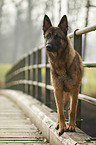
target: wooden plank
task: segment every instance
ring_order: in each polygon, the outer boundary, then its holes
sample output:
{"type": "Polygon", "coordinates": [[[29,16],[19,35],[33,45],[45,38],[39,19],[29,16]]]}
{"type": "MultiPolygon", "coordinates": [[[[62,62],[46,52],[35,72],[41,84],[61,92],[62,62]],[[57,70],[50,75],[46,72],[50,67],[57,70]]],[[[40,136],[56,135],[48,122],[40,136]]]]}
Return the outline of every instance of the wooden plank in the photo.
{"type": "Polygon", "coordinates": [[[0,137],[0,141],[11,141],[9,140],[13,141],[17,141],[15,140],[20,141],[38,141],[36,140],[40,141],[44,141],[44,137],[38,137],[40,138],[36,137],[0,137]]]}
{"type": "Polygon", "coordinates": [[[12,102],[10,100],[3,96],[0,96],[0,104],[1,102],[0,109],[0,145],[11,145],[9,144],[15,145],[13,144],[18,145],[30,145],[28,144],[33,145],[35,145],[38,144],[36,145],[45,144],[43,145],[47,144],[46,139],[42,136],[34,125],[35,124],[32,124],[30,119],[26,117],[22,111],[12,102]]]}

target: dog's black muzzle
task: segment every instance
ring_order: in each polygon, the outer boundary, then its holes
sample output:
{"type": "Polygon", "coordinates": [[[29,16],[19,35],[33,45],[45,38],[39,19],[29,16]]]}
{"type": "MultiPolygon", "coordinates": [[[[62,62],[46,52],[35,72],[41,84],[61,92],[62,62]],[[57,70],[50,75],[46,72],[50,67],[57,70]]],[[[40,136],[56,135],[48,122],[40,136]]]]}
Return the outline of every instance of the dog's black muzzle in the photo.
{"type": "Polygon", "coordinates": [[[46,46],[47,51],[51,51],[49,52],[53,51],[52,48],[52,44],[48,43],[46,46]]]}

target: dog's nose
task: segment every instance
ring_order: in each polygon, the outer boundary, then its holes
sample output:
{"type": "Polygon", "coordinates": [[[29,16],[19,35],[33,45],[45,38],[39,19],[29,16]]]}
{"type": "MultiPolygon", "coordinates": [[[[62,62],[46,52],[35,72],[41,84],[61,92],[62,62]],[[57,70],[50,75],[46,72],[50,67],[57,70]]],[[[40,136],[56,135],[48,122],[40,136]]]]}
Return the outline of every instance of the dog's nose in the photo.
{"type": "Polygon", "coordinates": [[[47,50],[51,49],[52,47],[52,45],[51,44],[47,44],[46,46],[47,50]]]}

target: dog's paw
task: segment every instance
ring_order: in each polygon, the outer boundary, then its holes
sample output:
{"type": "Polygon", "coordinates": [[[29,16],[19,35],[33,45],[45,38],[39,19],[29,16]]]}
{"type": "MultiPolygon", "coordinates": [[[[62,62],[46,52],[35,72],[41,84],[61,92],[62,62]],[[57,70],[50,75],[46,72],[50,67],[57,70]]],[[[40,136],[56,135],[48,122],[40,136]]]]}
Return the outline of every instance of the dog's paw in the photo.
{"type": "Polygon", "coordinates": [[[59,129],[59,125],[58,123],[55,127],[56,131],[57,130],[59,129]]]}
{"type": "Polygon", "coordinates": [[[71,132],[75,132],[76,130],[75,131],[75,126],[71,125],[69,125],[69,128],[68,126],[67,131],[71,132]]]}
{"type": "Polygon", "coordinates": [[[60,137],[64,132],[64,129],[60,130],[59,131],[58,133],[60,137]]]}
{"type": "Polygon", "coordinates": [[[64,129],[59,129],[58,133],[60,137],[64,132],[68,131],[67,130],[66,127],[62,128],[64,129]]]}

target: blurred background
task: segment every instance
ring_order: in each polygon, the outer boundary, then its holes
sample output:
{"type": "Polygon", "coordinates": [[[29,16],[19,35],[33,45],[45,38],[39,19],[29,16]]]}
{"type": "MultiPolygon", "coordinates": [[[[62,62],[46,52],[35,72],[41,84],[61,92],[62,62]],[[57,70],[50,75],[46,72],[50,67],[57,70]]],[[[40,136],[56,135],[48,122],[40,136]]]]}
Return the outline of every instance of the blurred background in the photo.
{"type": "MultiPolygon", "coordinates": [[[[46,14],[49,16],[52,21],[53,25],[57,26],[62,16],[65,14],[67,15],[69,24],[69,33],[72,32],[77,29],[81,29],[87,26],[96,25],[96,0],[37,0],[39,1],[33,0],[0,0],[0,88],[4,88],[5,86],[4,82],[5,80],[5,75],[8,70],[25,54],[37,47],[45,46],[44,45],[44,41],[42,29],[42,25],[44,16],[46,14]]],[[[83,120],[82,127],[83,130],[90,135],[95,136],[96,136],[96,107],[94,106],[89,105],[84,102],[83,104],[82,102],[82,116],[83,120]]],[[[85,68],[84,71],[84,75],[82,81],[82,93],[93,97],[96,98],[96,68],[85,68]]],[[[95,61],[96,63],[96,31],[93,31],[83,36],[83,60],[88,61],[95,61]]]]}
{"type": "MultiPolygon", "coordinates": [[[[37,47],[43,46],[44,44],[43,34],[42,29],[42,25],[44,14],[46,14],[51,18],[52,22],[55,26],[57,26],[61,17],[65,14],[68,16],[69,26],[69,33],[74,31],[76,28],[80,29],[86,26],[88,26],[96,24],[96,1],[94,0],[41,0],[37,0],[39,1],[33,0],[0,0],[0,88],[4,87],[4,77],[6,73],[7,70],[19,59],[26,53],[37,47]]],[[[86,35],[86,37],[83,37],[83,47],[85,48],[84,59],[87,61],[96,61],[96,32],[91,32],[86,35]]],[[[85,71],[86,77],[84,77],[83,82],[85,85],[89,83],[88,87],[86,88],[85,86],[85,94],[89,87],[92,86],[92,90],[91,95],[96,95],[96,84],[94,88],[93,86],[93,82],[95,85],[94,78],[96,75],[96,70],[93,71],[89,69],[85,71]],[[90,74],[92,78],[92,79],[89,80],[90,74]]]]}

